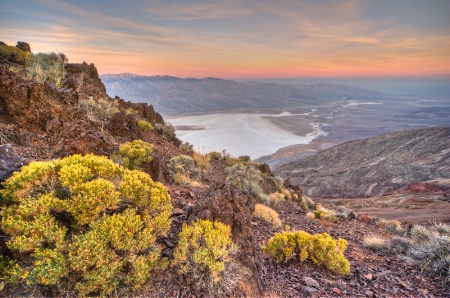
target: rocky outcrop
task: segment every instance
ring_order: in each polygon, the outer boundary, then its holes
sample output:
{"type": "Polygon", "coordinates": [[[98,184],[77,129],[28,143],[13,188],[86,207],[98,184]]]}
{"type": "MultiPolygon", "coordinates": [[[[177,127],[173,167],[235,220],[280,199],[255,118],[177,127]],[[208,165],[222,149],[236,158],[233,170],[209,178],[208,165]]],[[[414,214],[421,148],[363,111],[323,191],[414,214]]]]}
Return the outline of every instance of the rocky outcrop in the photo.
{"type": "Polygon", "coordinates": [[[24,51],[25,52],[31,52],[31,50],[30,45],[26,42],[18,41],[16,45],[16,47],[24,51]]]}
{"type": "Polygon", "coordinates": [[[440,178],[450,178],[450,128],[429,128],[397,132],[366,139],[354,141],[333,147],[301,160],[281,167],[274,172],[285,178],[290,178],[293,183],[301,186],[306,195],[314,197],[368,197],[383,194],[388,194],[412,184],[440,178]]]}
{"type": "Polygon", "coordinates": [[[13,149],[12,145],[0,145],[0,183],[4,181],[15,171],[21,168],[24,164],[24,159],[17,154],[13,149]]]}

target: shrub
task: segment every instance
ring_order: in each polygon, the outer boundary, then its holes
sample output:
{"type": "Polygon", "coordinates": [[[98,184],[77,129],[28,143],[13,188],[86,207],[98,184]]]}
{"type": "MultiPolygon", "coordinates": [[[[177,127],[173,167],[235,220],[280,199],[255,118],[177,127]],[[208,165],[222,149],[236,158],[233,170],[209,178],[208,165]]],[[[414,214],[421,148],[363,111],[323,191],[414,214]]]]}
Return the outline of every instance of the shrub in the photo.
{"type": "Polygon", "coordinates": [[[188,142],[183,142],[179,145],[179,149],[186,154],[190,154],[194,153],[193,145],[188,142]]]}
{"type": "Polygon", "coordinates": [[[269,198],[271,202],[276,204],[281,202],[285,201],[285,195],[281,193],[277,192],[269,194],[269,198]]]}
{"type": "Polygon", "coordinates": [[[207,154],[211,157],[209,158],[215,160],[220,160],[222,158],[222,154],[219,152],[214,151],[207,154]]]}
{"type": "Polygon", "coordinates": [[[231,272],[236,270],[236,263],[235,259],[237,251],[237,247],[233,242],[231,236],[231,230],[228,225],[215,221],[203,220],[199,220],[189,225],[184,224],[179,235],[179,241],[177,246],[174,251],[174,257],[173,264],[179,267],[179,272],[188,276],[195,282],[198,287],[208,291],[210,296],[220,296],[224,293],[233,289],[226,286],[235,285],[242,275],[231,272]]]}
{"type": "Polygon", "coordinates": [[[142,131],[146,132],[152,130],[153,130],[153,126],[148,122],[145,120],[139,120],[138,122],[138,126],[142,131]]]}
{"type": "Polygon", "coordinates": [[[146,173],[129,170],[115,164],[105,157],[73,155],[63,159],[49,162],[33,162],[23,168],[7,180],[1,193],[10,204],[2,209],[1,229],[10,237],[7,244],[13,255],[15,262],[8,264],[8,274],[1,276],[11,282],[24,281],[29,284],[57,285],[63,289],[77,289],[80,295],[108,295],[121,284],[139,288],[145,281],[150,273],[166,263],[160,260],[161,247],[155,243],[156,238],[166,235],[170,227],[172,207],[167,189],[162,184],[154,182],[146,173]]]}
{"type": "Polygon", "coordinates": [[[148,143],[141,140],[133,140],[135,141],[125,143],[119,147],[119,152],[123,159],[124,166],[131,170],[138,169],[143,162],[148,162],[152,161],[151,154],[153,150],[153,145],[148,143]]]}
{"type": "Polygon", "coordinates": [[[298,255],[301,262],[302,262],[309,258],[314,264],[328,268],[330,270],[340,274],[350,274],[350,265],[343,253],[346,249],[347,241],[343,239],[334,240],[329,234],[325,233],[312,235],[304,231],[288,232],[276,233],[267,243],[263,248],[263,251],[267,253],[275,259],[279,263],[287,261],[292,257],[298,255]]]}
{"type": "Polygon", "coordinates": [[[194,181],[199,179],[201,175],[199,168],[195,167],[195,162],[193,158],[189,156],[185,155],[180,155],[175,157],[171,158],[168,165],[170,174],[172,178],[176,184],[189,184],[192,180],[194,181]]]}
{"type": "Polygon", "coordinates": [[[175,134],[175,130],[171,124],[167,124],[167,125],[159,123],[157,123],[156,122],[155,127],[158,133],[160,133],[163,137],[165,139],[170,142],[171,141],[175,140],[176,136],[175,134]]]}
{"type": "Polygon", "coordinates": [[[377,222],[377,224],[378,226],[392,233],[398,233],[400,234],[404,232],[404,230],[402,227],[401,223],[397,220],[390,220],[382,219],[377,222]]]}
{"type": "Polygon", "coordinates": [[[279,217],[279,215],[276,211],[269,207],[261,204],[256,204],[255,207],[255,211],[253,212],[253,216],[262,220],[270,224],[275,227],[280,227],[282,226],[282,222],[279,217]]]}
{"type": "Polygon", "coordinates": [[[373,235],[369,235],[364,238],[363,241],[364,246],[365,246],[375,251],[380,251],[385,250],[389,242],[386,239],[379,235],[375,235],[371,234],[373,235]]]}
{"type": "Polygon", "coordinates": [[[3,45],[1,46],[0,47],[0,57],[7,61],[24,65],[28,65],[31,57],[32,53],[28,52],[24,52],[24,51],[14,46],[11,46],[3,45]]]}
{"type": "Polygon", "coordinates": [[[66,75],[64,65],[68,60],[65,54],[61,53],[53,53],[38,53],[35,55],[31,55],[28,70],[28,74],[30,78],[37,81],[41,83],[48,81],[54,82],[58,87],[62,87],[64,82],[65,76],[66,75]]]}
{"type": "MultiPolygon", "coordinates": [[[[431,226],[430,228],[436,231],[441,235],[445,235],[450,236],[450,226],[446,224],[441,222],[433,221],[431,226]]],[[[1,130],[0,133],[1,135],[1,130]]]]}
{"type": "Polygon", "coordinates": [[[193,158],[195,162],[196,165],[200,168],[204,170],[208,168],[210,161],[210,156],[206,154],[203,154],[195,152],[193,154],[193,158]]]}
{"type": "Polygon", "coordinates": [[[92,97],[87,100],[81,100],[80,103],[81,107],[90,115],[92,115],[98,118],[102,121],[106,120],[119,111],[118,104],[117,100],[114,100],[106,98],[102,98],[94,99],[92,97]]]}
{"type": "Polygon", "coordinates": [[[260,171],[254,167],[250,165],[246,165],[239,163],[231,167],[226,168],[225,170],[227,174],[227,182],[229,183],[237,189],[244,192],[247,192],[256,197],[260,202],[264,203],[268,203],[270,200],[268,196],[263,192],[258,183],[262,180],[260,171]]]}
{"type": "Polygon", "coordinates": [[[437,233],[431,230],[424,226],[418,225],[414,225],[411,230],[410,232],[412,237],[415,241],[419,243],[424,242],[428,242],[430,241],[437,236],[437,233]]]}

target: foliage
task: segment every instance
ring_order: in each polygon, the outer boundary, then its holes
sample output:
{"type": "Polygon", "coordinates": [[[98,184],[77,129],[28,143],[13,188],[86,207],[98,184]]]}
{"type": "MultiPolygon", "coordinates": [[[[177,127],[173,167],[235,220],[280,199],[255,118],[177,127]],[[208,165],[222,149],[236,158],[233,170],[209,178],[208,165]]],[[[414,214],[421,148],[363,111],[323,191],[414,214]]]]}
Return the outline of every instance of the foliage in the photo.
{"type": "Polygon", "coordinates": [[[281,233],[276,233],[267,243],[262,250],[270,255],[279,263],[287,261],[292,257],[298,255],[300,261],[302,262],[309,258],[315,265],[323,266],[334,272],[341,274],[350,274],[350,265],[343,253],[346,249],[347,241],[343,239],[334,240],[329,234],[325,233],[312,235],[304,231],[300,231],[292,232],[286,231],[281,233]]]}
{"type": "Polygon", "coordinates": [[[62,87],[64,83],[65,75],[66,75],[64,65],[68,60],[65,54],[61,53],[53,53],[39,53],[30,56],[28,71],[29,77],[32,79],[42,83],[46,81],[54,82],[58,87],[62,87]]]}
{"type": "Polygon", "coordinates": [[[23,50],[14,46],[11,46],[4,45],[0,46],[0,58],[2,58],[9,62],[18,63],[18,64],[27,65],[29,64],[30,58],[32,55],[32,53],[23,51],[23,50]]]}
{"type": "Polygon", "coordinates": [[[2,272],[2,278],[12,283],[23,281],[29,284],[56,285],[64,289],[76,288],[80,295],[106,295],[112,293],[121,283],[138,289],[148,277],[150,272],[158,269],[160,262],[160,248],[155,242],[157,237],[164,236],[170,228],[172,207],[167,189],[162,184],[154,182],[146,173],[129,170],[115,164],[105,157],[73,155],[63,159],[46,162],[33,162],[12,175],[3,185],[2,195],[10,205],[2,209],[2,217],[1,228],[9,237],[7,244],[13,255],[14,262],[3,260],[2,266],[9,269],[2,272]]]}
{"type": "Polygon", "coordinates": [[[401,224],[398,220],[392,220],[382,219],[377,222],[377,224],[378,226],[392,233],[395,233],[402,234],[404,231],[401,224]]]}
{"type": "Polygon", "coordinates": [[[216,160],[220,160],[222,158],[222,154],[221,153],[216,151],[213,151],[209,153],[208,154],[210,158],[211,159],[216,160]]]}
{"type": "Polygon", "coordinates": [[[152,158],[151,156],[153,149],[153,145],[141,140],[133,140],[135,141],[125,143],[119,147],[119,152],[123,159],[124,166],[131,170],[138,169],[143,162],[151,162],[152,158]]]}
{"type": "Polygon", "coordinates": [[[179,149],[186,154],[190,154],[194,153],[193,145],[188,142],[183,142],[179,145],[179,149]]]}
{"type": "Polygon", "coordinates": [[[261,173],[258,169],[251,165],[246,165],[239,163],[231,167],[226,168],[227,178],[227,182],[240,191],[247,192],[256,197],[260,202],[264,203],[268,203],[270,200],[268,196],[264,193],[258,183],[262,180],[261,173]]]}
{"type": "Polygon", "coordinates": [[[103,121],[111,117],[111,116],[119,111],[118,104],[117,100],[106,98],[101,98],[95,99],[91,97],[87,100],[83,100],[79,102],[81,106],[89,115],[97,116],[96,117],[103,121]]]}
{"type": "Polygon", "coordinates": [[[262,204],[256,204],[255,207],[255,211],[253,212],[253,216],[262,220],[270,224],[275,227],[280,227],[282,226],[282,222],[279,217],[279,215],[276,211],[269,207],[262,204]]]}
{"type": "Polygon", "coordinates": [[[281,202],[285,201],[286,197],[285,195],[279,192],[276,192],[269,194],[269,198],[271,203],[277,204],[281,202]]]}
{"type": "Polygon", "coordinates": [[[146,132],[154,129],[152,125],[147,121],[142,119],[140,120],[139,120],[137,124],[138,124],[138,126],[142,131],[146,132]]]}
{"type": "MultiPolygon", "coordinates": [[[[207,290],[211,296],[218,296],[227,290],[224,286],[230,282],[224,283],[228,271],[232,270],[236,263],[234,259],[237,252],[237,247],[233,242],[231,236],[231,230],[228,225],[215,221],[203,220],[199,220],[189,225],[183,224],[179,237],[178,245],[174,251],[174,257],[173,264],[178,266],[180,273],[187,275],[194,280],[194,282],[202,288],[207,290]]],[[[240,276],[233,276],[237,278],[240,276]]]]}
{"type": "Polygon", "coordinates": [[[170,174],[175,183],[180,184],[186,184],[193,180],[198,180],[200,177],[200,170],[195,166],[195,162],[193,158],[189,156],[185,155],[181,155],[171,158],[168,164],[170,174]]]}
{"type": "Polygon", "coordinates": [[[207,154],[203,154],[196,152],[193,153],[193,158],[194,160],[196,165],[200,168],[204,170],[207,169],[210,163],[210,156],[207,154]]]}
{"type": "Polygon", "coordinates": [[[159,123],[155,123],[155,128],[159,134],[160,133],[163,137],[163,138],[170,142],[175,140],[176,136],[175,134],[175,130],[171,124],[167,124],[167,125],[159,123]]]}

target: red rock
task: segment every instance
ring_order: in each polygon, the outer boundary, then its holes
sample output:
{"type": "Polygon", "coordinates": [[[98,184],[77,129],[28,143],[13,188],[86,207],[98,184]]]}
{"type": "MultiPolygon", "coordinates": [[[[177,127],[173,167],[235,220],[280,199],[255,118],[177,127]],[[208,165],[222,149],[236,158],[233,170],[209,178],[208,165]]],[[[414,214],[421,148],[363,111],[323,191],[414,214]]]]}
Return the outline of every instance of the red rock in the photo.
{"type": "Polygon", "coordinates": [[[370,280],[374,279],[373,278],[373,275],[369,273],[369,274],[363,276],[367,279],[370,280]]]}
{"type": "Polygon", "coordinates": [[[332,288],[332,291],[338,295],[342,294],[341,293],[341,291],[337,288],[332,288]]]}

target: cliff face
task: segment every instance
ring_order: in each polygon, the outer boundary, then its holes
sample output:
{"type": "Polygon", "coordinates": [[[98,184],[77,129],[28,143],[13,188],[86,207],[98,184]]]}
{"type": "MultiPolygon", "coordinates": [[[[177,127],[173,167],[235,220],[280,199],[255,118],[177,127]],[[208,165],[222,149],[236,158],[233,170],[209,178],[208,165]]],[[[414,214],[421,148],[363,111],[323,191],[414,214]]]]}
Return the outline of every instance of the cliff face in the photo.
{"type": "Polygon", "coordinates": [[[328,149],[294,163],[285,165],[276,170],[276,173],[284,178],[290,178],[294,184],[301,185],[307,195],[315,197],[332,197],[341,198],[366,197],[390,193],[416,183],[442,178],[446,179],[450,178],[450,128],[428,128],[392,133],[347,143],[328,149]]]}

